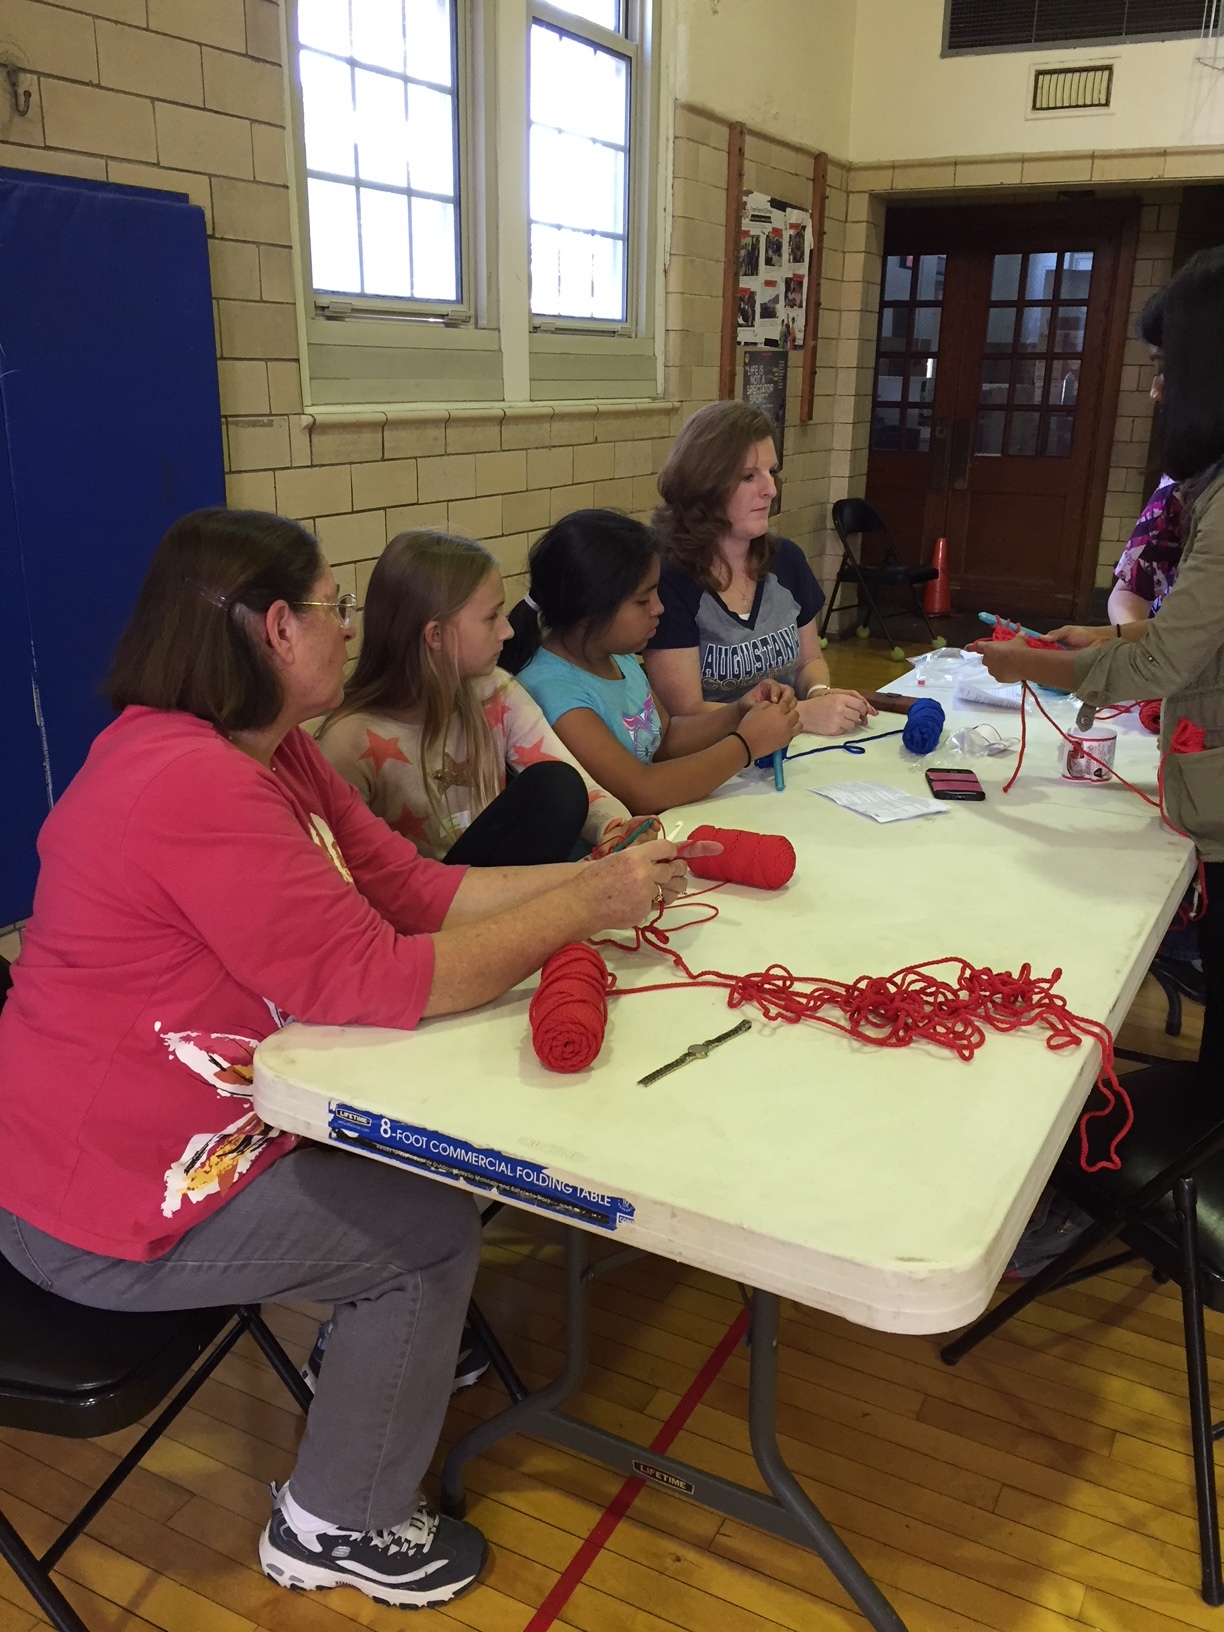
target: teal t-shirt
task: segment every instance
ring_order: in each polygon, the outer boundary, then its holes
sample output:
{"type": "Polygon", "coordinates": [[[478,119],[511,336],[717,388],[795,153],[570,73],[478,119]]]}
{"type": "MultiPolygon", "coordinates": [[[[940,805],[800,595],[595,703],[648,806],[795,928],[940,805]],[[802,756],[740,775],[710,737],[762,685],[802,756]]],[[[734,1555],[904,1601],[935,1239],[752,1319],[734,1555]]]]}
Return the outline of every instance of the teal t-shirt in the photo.
{"type": "Polygon", "coordinates": [[[595,713],[607,726],[616,739],[643,763],[651,763],[661,743],[661,725],[643,668],[634,656],[616,655],[613,660],[621,672],[621,679],[607,681],[542,648],[518,674],[518,681],[536,701],[551,727],[564,714],[574,709],[587,709],[595,713]]]}

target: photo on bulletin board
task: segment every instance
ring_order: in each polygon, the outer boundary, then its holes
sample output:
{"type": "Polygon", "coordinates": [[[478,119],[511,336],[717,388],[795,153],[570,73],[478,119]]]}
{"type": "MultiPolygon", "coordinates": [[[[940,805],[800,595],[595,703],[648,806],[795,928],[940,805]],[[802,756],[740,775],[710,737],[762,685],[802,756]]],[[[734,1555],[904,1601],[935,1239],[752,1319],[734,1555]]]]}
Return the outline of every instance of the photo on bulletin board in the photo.
{"type": "Polygon", "coordinates": [[[788,366],[787,350],[769,349],[752,349],[744,353],[741,394],[742,400],[755,406],[767,415],[774,424],[779,463],[783,462],[788,366]]]}

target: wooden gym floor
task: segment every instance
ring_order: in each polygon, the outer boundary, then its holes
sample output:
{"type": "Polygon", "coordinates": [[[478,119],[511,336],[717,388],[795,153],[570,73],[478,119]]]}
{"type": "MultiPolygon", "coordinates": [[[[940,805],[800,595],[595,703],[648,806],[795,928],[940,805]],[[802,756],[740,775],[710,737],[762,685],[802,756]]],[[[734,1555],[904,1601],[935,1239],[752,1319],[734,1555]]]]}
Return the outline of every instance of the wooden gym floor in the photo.
{"type": "MultiPolygon", "coordinates": [[[[1224,1627],[1197,1595],[1198,1569],[1178,1296],[1129,1269],[1045,1299],[951,1372],[939,1362],[935,1340],[875,1333],[791,1304],[784,1312],[778,1425],[786,1458],[915,1632],[1167,1632],[1224,1627]]],[[[59,1578],[93,1632],[337,1632],[351,1624],[389,1632],[407,1619],[348,1590],[301,1597],[276,1588],[258,1572],[254,1547],[269,1506],[267,1485],[287,1475],[300,1425],[286,1395],[253,1349],[244,1342],[64,1560],[59,1578]]],[[[581,1632],[858,1632],[866,1626],[812,1555],[650,1487],[640,1494],[554,1623],[581,1632]]],[[[412,1632],[467,1626],[479,1632],[522,1632],[621,1484],[619,1477],[551,1446],[514,1437],[471,1466],[469,1515],[491,1538],[493,1557],[483,1585],[450,1607],[413,1616],[412,1632]]],[[[596,1422],[648,1442],[659,1430],[741,1309],[735,1286],[701,1272],[649,1257],[596,1284],[594,1363],[575,1409],[596,1422]]],[[[529,1383],[543,1382],[559,1365],[562,1312],[557,1231],[508,1209],[488,1229],[480,1301],[529,1383]]],[[[0,1504],[34,1546],[43,1545],[136,1434],[83,1443],[0,1430],[0,1504]]],[[[728,1476],[758,1483],[746,1444],[746,1353],[737,1348],[679,1436],[674,1454],[728,1476]]],[[[1119,1040],[1147,1052],[1192,1055],[1200,1011],[1189,1003],[1181,1039],[1163,1035],[1164,999],[1149,979],[1119,1040]]],[[[850,641],[828,651],[835,682],[872,687],[897,673],[879,643],[850,641]]],[[[505,1401],[497,1384],[486,1381],[454,1399],[444,1445],[505,1401]]],[[[0,1566],[0,1632],[44,1629],[14,1577],[0,1566]]],[[[281,1310],[272,1322],[296,1355],[305,1356],[315,1328],[308,1310],[281,1310]]],[[[1224,1386],[1224,1321],[1208,1313],[1212,1380],[1224,1386]]]]}

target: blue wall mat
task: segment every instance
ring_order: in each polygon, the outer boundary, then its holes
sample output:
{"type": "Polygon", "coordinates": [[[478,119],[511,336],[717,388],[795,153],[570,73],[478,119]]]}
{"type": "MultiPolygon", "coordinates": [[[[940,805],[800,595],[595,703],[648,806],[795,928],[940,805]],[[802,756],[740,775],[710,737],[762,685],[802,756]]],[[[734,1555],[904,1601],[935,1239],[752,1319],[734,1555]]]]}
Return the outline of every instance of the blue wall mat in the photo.
{"type": "MultiPolygon", "coordinates": [[[[113,717],[99,690],[154,547],[171,522],[191,509],[224,502],[224,478],[213,322],[204,215],[182,195],[0,169],[0,383],[7,450],[9,501],[0,500],[0,562],[19,554],[38,672],[51,780],[56,797],[79,767],[93,738],[113,717]]],[[[14,693],[8,658],[0,669],[5,718],[31,711],[29,680],[14,693]]],[[[0,850],[25,849],[26,818],[10,823],[7,790],[0,811],[0,850]]],[[[29,911],[29,898],[7,890],[11,856],[0,879],[0,925],[29,911]]],[[[14,887],[28,872],[23,853],[15,863],[14,887]]],[[[41,769],[33,796],[46,805],[41,769]]]]}

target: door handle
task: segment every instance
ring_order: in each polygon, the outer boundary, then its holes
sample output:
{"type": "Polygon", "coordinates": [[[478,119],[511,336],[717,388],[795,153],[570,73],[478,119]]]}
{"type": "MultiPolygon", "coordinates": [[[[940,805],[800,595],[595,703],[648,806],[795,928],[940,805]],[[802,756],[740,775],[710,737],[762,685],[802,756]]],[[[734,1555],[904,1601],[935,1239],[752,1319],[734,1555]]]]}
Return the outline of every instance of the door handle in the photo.
{"type": "Polygon", "coordinates": [[[929,485],[931,490],[936,491],[946,488],[949,476],[950,433],[951,421],[946,418],[938,418],[933,421],[931,437],[930,478],[929,485]]]}
{"type": "Polygon", "coordinates": [[[967,418],[955,420],[952,425],[949,460],[950,472],[950,484],[954,490],[965,490],[968,486],[969,468],[971,453],[971,421],[967,418]]]}

